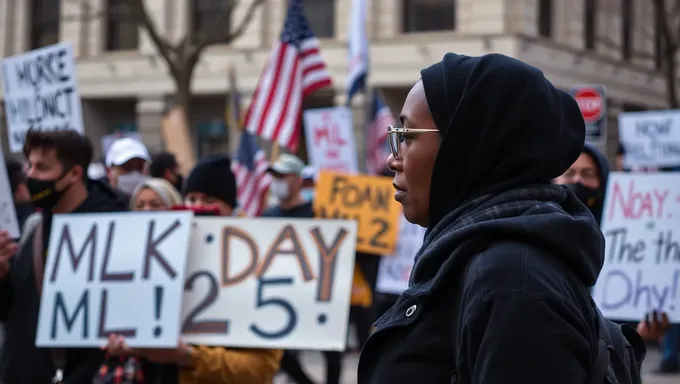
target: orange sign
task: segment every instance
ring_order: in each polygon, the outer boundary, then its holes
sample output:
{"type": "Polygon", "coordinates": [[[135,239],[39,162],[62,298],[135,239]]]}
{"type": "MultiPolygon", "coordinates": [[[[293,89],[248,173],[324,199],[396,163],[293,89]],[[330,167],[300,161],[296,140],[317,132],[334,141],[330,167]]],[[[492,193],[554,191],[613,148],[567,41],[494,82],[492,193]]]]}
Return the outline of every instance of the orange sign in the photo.
{"type": "Polygon", "coordinates": [[[391,178],[365,175],[351,175],[322,171],[316,183],[314,206],[315,216],[319,218],[346,219],[353,219],[357,221],[358,225],[356,250],[360,252],[382,255],[388,255],[392,254],[396,245],[399,229],[399,220],[402,208],[399,203],[394,200],[394,190],[391,178]]]}

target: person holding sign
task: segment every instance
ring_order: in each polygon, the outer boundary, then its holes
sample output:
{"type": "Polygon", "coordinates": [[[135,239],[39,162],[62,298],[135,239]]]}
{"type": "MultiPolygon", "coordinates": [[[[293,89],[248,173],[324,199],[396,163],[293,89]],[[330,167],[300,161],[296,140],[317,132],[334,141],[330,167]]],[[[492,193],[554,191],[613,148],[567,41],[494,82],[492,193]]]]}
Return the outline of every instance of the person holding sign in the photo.
{"type": "MultiPolygon", "coordinates": [[[[604,259],[604,239],[593,216],[568,189],[552,184],[552,180],[565,172],[581,153],[585,138],[585,126],[576,100],[552,85],[538,69],[498,53],[475,57],[447,53],[441,61],[421,71],[421,78],[409,92],[400,114],[400,125],[387,128],[391,152],[386,162],[394,172],[395,197],[408,221],[427,228],[424,243],[417,253],[408,288],[393,307],[376,322],[376,330],[364,346],[359,365],[358,384],[442,383],[491,384],[573,384],[605,381],[609,358],[616,359],[600,342],[598,319],[609,331],[613,325],[600,317],[587,288],[595,284],[604,259]]],[[[639,381],[639,366],[630,366],[629,359],[613,367],[620,383],[631,383],[619,377],[622,370],[639,381]]],[[[636,347],[643,342],[632,330],[636,347]]]]}
{"type": "Polygon", "coordinates": [[[63,380],[71,384],[90,384],[104,354],[96,349],[43,349],[35,347],[37,324],[46,254],[50,237],[50,231],[53,214],[126,211],[126,203],[118,199],[116,193],[101,182],[87,181],[86,170],[92,159],[93,149],[89,139],[73,130],[40,132],[28,130],[23,149],[30,166],[27,172],[27,185],[34,204],[42,212],[42,220],[36,221],[34,227],[26,230],[27,239],[21,248],[9,239],[6,232],[0,232],[0,292],[0,321],[5,321],[6,339],[0,362],[0,380],[6,384],[61,382],[63,380]]]}
{"type": "MultiPolygon", "coordinates": [[[[221,383],[240,384],[270,384],[279,368],[279,363],[283,354],[282,350],[270,349],[243,349],[216,347],[201,345],[188,345],[180,340],[178,347],[173,349],[131,349],[126,346],[124,338],[119,335],[112,335],[105,349],[114,356],[133,356],[140,357],[152,364],[144,364],[143,368],[147,382],[161,382],[165,384],[221,383]]],[[[231,169],[231,160],[225,156],[214,156],[202,160],[194,166],[187,179],[185,187],[185,203],[188,208],[197,210],[203,213],[212,211],[224,216],[232,216],[236,207],[236,179],[231,169]]],[[[200,257],[200,255],[190,255],[190,257],[200,257]]]]}

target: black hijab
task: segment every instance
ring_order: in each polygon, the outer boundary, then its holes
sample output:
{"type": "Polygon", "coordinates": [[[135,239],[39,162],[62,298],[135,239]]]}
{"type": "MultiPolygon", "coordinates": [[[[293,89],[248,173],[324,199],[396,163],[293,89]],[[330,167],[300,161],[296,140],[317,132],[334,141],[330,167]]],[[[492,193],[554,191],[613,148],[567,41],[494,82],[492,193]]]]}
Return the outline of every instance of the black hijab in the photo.
{"type": "Polygon", "coordinates": [[[443,139],[436,159],[431,182],[429,228],[433,228],[444,216],[467,201],[486,194],[492,194],[533,184],[546,184],[569,168],[581,153],[585,138],[585,126],[578,105],[570,95],[554,87],[538,69],[512,58],[498,54],[473,57],[447,53],[442,61],[420,71],[429,108],[443,139]]]}

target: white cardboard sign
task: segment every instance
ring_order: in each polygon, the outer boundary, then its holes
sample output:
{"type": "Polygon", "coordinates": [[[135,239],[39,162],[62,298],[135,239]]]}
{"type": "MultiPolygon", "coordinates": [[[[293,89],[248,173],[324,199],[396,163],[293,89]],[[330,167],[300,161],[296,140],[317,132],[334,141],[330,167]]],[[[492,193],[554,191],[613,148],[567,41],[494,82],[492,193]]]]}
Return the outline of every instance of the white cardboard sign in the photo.
{"type": "Polygon", "coordinates": [[[351,110],[346,107],[325,108],[306,110],[303,114],[307,151],[310,161],[310,165],[313,166],[317,175],[322,170],[326,170],[344,173],[353,174],[358,172],[357,154],[355,144],[351,110]]]}
{"type": "Polygon", "coordinates": [[[192,237],[191,256],[188,263],[183,310],[182,340],[190,343],[233,347],[338,350],[345,349],[355,253],[356,225],[355,221],[297,219],[243,219],[196,217],[192,237]]]}
{"type": "Polygon", "coordinates": [[[193,212],[139,212],[54,215],[44,275],[36,345],[40,347],[97,347],[105,344],[110,333],[123,334],[130,347],[175,347],[179,341],[181,304],[193,212]]]}
{"type": "Polygon", "coordinates": [[[677,173],[612,173],[610,175],[601,228],[606,240],[605,261],[592,295],[605,317],[618,320],[639,321],[647,311],[658,310],[667,312],[672,322],[680,322],[680,185],[677,173]]]}
{"type": "Polygon", "coordinates": [[[381,258],[379,268],[376,289],[379,292],[398,295],[407,289],[412,268],[413,268],[415,255],[422,245],[426,229],[416,224],[409,223],[402,215],[400,230],[395,251],[393,254],[381,258]]]}
{"type": "Polygon", "coordinates": [[[8,231],[11,238],[19,238],[20,234],[20,230],[15,209],[13,198],[13,193],[11,189],[4,156],[1,144],[0,147],[0,230],[8,231]]]}
{"type": "Polygon", "coordinates": [[[80,98],[78,90],[74,54],[70,43],[60,43],[3,59],[2,63],[5,109],[10,151],[14,153],[21,152],[26,132],[30,129],[51,131],[72,129],[84,134],[84,130],[80,98]]]}
{"type": "Polygon", "coordinates": [[[680,166],[680,110],[665,110],[661,111],[631,112],[619,114],[619,138],[625,148],[624,165],[629,168],[644,167],[673,167],[680,166]]]}

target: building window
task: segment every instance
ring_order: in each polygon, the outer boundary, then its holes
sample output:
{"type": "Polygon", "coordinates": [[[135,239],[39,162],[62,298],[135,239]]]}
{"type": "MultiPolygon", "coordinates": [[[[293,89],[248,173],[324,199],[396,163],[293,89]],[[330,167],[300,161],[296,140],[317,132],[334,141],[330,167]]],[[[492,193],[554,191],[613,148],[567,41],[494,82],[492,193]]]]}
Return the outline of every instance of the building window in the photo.
{"type": "Polygon", "coordinates": [[[455,29],[455,0],[403,0],[403,32],[415,32],[436,31],[451,30],[455,29]]]}
{"type": "Polygon", "coordinates": [[[552,37],[553,17],[553,0],[539,0],[537,12],[538,12],[538,35],[545,37],[552,37]]]}
{"type": "Polygon", "coordinates": [[[232,28],[231,21],[231,14],[224,22],[224,15],[232,7],[231,0],[193,0],[189,2],[190,12],[192,16],[191,23],[192,31],[195,37],[216,39],[212,43],[226,43],[228,35],[232,28]],[[214,30],[220,23],[218,33],[220,30],[225,32],[217,36],[209,36],[209,34],[217,32],[214,30]]]}
{"type": "Polygon", "coordinates": [[[622,0],[621,8],[622,14],[622,43],[621,47],[622,51],[622,57],[625,59],[630,59],[633,54],[633,46],[632,35],[634,19],[633,0],[622,0]]]}
{"type": "Polygon", "coordinates": [[[316,37],[323,38],[330,38],[335,36],[335,0],[304,0],[305,13],[308,19],[310,27],[316,37]]]}
{"type": "Polygon", "coordinates": [[[139,38],[139,29],[134,12],[130,3],[117,0],[108,0],[106,18],[107,18],[106,31],[106,51],[137,50],[139,38]]]}
{"type": "Polygon", "coordinates": [[[590,50],[594,50],[596,43],[596,35],[597,27],[596,23],[597,13],[597,0],[584,0],[584,45],[585,49],[590,50]]]}
{"type": "Polygon", "coordinates": [[[60,16],[60,1],[56,0],[33,0],[32,3],[31,15],[30,40],[31,49],[35,49],[57,43],[59,42],[60,16]]]}

